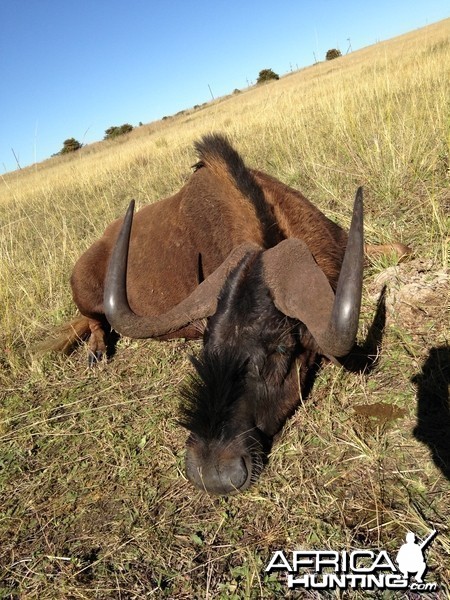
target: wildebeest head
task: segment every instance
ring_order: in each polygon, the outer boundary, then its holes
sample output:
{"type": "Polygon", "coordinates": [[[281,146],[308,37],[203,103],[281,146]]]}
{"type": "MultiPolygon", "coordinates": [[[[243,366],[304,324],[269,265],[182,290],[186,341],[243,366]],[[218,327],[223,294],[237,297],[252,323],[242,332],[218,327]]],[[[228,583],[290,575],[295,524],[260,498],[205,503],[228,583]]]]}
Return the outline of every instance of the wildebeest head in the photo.
{"type": "Polygon", "coordinates": [[[196,373],[182,389],[182,423],[191,433],[187,443],[186,470],[188,478],[198,487],[212,493],[223,494],[244,490],[257,478],[262,469],[271,446],[272,439],[298,400],[296,357],[301,356],[306,365],[311,352],[301,344],[305,328],[300,322],[284,315],[276,308],[263,278],[262,251],[248,253],[229,276],[220,294],[216,312],[209,320],[204,336],[204,347],[199,357],[192,360],[196,373]]]}
{"type": "Polygon", "coordinates": [[[362,285],[363,253],[362,188],[357,192],[348,242],[335,294],[305,243],[298,239],[290,238],[267,250],[248,243],[235,248],[224,263],[200,284],[191,295],[165,314],[157,317],[138,317],[129,307],[126,290],[126,266],[133,211],[130,206],[112,256],[105,285],[105,313],[112,326],[121,333],[133,337],[158,337],[198,319],[209,318],[204,337],[204,347],[199,357],[192,360],[196,373],[182,390],[182,424],[191,432],[187,444],[186,467],[187,476],[194,485],[211,493],[226,494],[245,490],[260,475],[274,436],[297,405],[310,368],[317,353],[332,357],[346,356],[353,346],[358,325],[362,285]]]}

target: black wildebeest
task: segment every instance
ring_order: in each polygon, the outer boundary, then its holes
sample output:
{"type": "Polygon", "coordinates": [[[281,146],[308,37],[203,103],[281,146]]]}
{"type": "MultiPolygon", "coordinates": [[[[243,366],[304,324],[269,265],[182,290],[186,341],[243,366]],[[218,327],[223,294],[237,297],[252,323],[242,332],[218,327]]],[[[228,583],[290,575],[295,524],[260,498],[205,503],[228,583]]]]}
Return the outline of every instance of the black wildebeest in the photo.
{"type": "MultiPolygon", "coordinates": [[[[122,335],[138,338],[204,337],[204,346],[199,357],[192,360],[196,373],[182,391],[182,424],[191,432],[187,443],[186,470],[188,478],[198,487],[212,493],[225,494],[244,490],[258,478],[275,434],[297,406],[310,369],[321,354],[333,359],[347,355],[354,345],[359,316],[364,255],[361,188],[357,192],[349,234],[326,217],[300,193],[261,171],[249,169],[224,136],[208,135],[196,144],[199,160],[189,180],[176,195],[141,209],[133,219],[133,202],[124,218],[111,223],[102,237],[83,254],[76,264],[71,279],[74,300],[83,316],[72,323],[73,337],[89,334],[90,357],[98,357],[105,352],[105,334],[108,324],[122,335]]],[[[366,252],[378,252],[380,247],[366,247],[366,252]]],[[[401,254],[408,249],[396,245],[401,254]]]]}

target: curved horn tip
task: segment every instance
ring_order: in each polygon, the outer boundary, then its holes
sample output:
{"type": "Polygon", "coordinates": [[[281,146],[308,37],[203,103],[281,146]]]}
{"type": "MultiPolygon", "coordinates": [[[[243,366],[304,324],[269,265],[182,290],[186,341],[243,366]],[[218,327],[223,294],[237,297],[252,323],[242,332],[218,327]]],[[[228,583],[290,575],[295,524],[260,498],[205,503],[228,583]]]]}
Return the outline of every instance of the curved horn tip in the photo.
{"type": "Polygon", "coordinates": [[[363,195],[363,187],[359,186],[356,192],[353,208],[353,218],[357,216],[358,221],[361,221],[361,228],[362,226],[363,212],[364,208],[363,195]]]}
{"type": "Polygon", "coordinates": [[[115,328],[116,319],[124,309],[130,310],[128,303],[126,289],[126,278],[129,242],[130,237],[135,205],[135,201],[133,198],[129,204],[120,230],[111,254],[105,280],[103,304],[105,315],[112,327],[115,328]]]}
{"type": "Polygon", "coordinates": [[[351,225],[350,224],[349,238],[354,236],[356,234],[359,242],[359,237],[363,235],[363,213],[364,209],[363,202],[363,187],[359,186],[357,189],[354,202],[353,209],[351,225]]]}
{"type": "Polygon", "coordinates": [[[130,202],[125,215],[124,219],[125,219],[129,218],[130,212],[132,216],[133,215],[135,208],[135,201],[133,198],[130,202]]]}
{"type": "Polygon", "coordinates": [[[342,264],[329,325],[321,341],[322,350],[336,357],[346,356],[354,344],[358,327],[362,291],[364,254],[363,207],[363,189],[360,185],[357,190],[354,203],[353,212],[347,244],[342,264]]]}

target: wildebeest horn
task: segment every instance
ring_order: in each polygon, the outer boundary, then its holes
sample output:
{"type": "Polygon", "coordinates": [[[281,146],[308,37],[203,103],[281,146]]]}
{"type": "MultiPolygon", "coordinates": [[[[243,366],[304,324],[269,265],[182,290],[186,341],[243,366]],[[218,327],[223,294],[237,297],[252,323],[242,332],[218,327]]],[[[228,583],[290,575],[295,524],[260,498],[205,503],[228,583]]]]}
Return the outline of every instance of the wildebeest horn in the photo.
{"type": "Polygon", "coordinates": [[[360,186],[356,194],[348,240],[335,295],[325,275],[318,266],[305,243],[300,240],[291,238],[282,242],[272,249],[266,251],[263,258],[265,273],[265,279],[271,290],[274,302],[278,309],[288,316],[301,320],[308,328],[324,354],[335,357],[345,356],[351,349],[355,340],[358,326],[362,289],[364,252],[363,233],[363,194],[360,186]]]}
{"type": "Polygon", "coordinates": [[[134,338],[158,337],[178,330],[195,321],[212,315],[217,309],[217,299],[224,282],[229,273],[247,253],[261,250],[258,245],[250,243],[241,245],[233,249],[225,261],[211,274],[186,298],[177,305],[164,314],[156,316],[139,316],[133,312],[128,302],[126,287],[127,261],[135,201],[131,201],[110,259],[108,270],[105,281],[104,298],[104,312],[107,319],[113,328],[121,334],[134,338]]]}

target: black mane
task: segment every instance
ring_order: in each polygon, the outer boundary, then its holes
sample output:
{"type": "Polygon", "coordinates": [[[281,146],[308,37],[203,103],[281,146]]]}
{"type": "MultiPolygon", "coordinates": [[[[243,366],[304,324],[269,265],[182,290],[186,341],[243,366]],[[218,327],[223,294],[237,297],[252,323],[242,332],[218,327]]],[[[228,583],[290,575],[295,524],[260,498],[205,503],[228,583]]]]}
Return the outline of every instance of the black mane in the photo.
{"type": "Polygon", "coordinates": [[[226,136],[218,134],[206,135],[194,144],[200,160],[194,166],[196,171],[204,165],[205,156],[216,158],[220,161],[225,162],[229,174],[236,187],[251,203],[254,207],[258,218],[262,226],[264,241],[264,246],[267,248],[274,246],[281,241],[284,237],[281,233],[274,216],[264,196],[263,191],[250,170],[246,166],[242,158],[236,150],[235,150],[226,136]]]}

